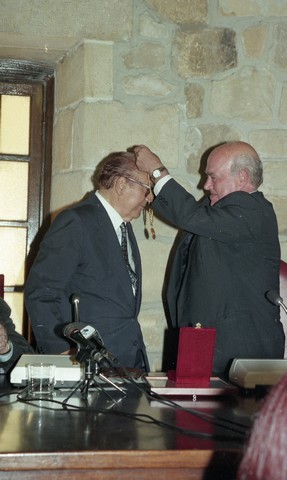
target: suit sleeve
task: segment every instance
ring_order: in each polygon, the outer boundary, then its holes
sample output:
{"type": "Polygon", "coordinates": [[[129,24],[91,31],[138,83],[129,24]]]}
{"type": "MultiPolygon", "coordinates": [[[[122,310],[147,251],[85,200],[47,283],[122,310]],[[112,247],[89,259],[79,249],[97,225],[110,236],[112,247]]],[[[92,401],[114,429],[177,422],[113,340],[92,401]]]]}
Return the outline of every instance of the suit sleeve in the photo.
{"type": "Polygon", "coordinates": [[[235,192],[226,196],[215,205],[211,207],[207,202],[199,202],[188,192],[175,181],[171,178],[163,187],[153,203],[155,210],[176,227],[189,232],[222,242],[247,241],[256,237],[262,217],[257,203],[250,194],[243,192],[235,192]]]}

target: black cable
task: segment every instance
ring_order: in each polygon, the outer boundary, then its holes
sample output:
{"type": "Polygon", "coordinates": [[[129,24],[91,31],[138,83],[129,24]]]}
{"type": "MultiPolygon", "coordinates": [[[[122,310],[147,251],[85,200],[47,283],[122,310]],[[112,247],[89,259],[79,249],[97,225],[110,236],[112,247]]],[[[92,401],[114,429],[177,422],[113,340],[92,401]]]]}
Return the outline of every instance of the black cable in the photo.
{"type": "MultiPolygon", "coordinates": [[[[240,423],[217,415],[188,408],[182,406],[172,400],[165,397],[155,392],[150,391],[150,392],[143,388],[126,372],[128,381],[129,381],[138,389],[150,400],[156,400],[165,405],[173,407],[177,409],[185,412],[197,417],[205,421],[210,422],[222,428],[225,428],[234,432],[246,435],[246,430],[249,430],[250,427],[245,426],[240,423]],[[244,429],[244,431],[238,430],[232,426],[233,425],[244,429]],[[225,422],[225,424],[219,423],[221,422],[225,422]]],[[[149,386],[148,382],[145,383],[149,386]]]]}
{"type": "MultiPolygon", "coordinates": [[[[129,383],[135,386],[141,393],[145,395],[148,400],[156,400],[164,405],[183,411],[204,421],[237,434],[246,436],[248,427],[228,419],[190,408],[183,407],[174,401],[156,393],[151,390],[145,376],[139,377],[145,380],[145,387],[136,381],[126,368],[118,364],[112,368],[114,375],[121,377],[129,383]],[[234,427],[244,428],[244,432],[234,427]]],[[[67,399],[63,402],[53,399],[44,397],[32,398],[21,396],[27,392],[27,387],[17,395],[18,401],[35,405],[32,401],[39,400],[44,401],[44,400],[61,405],[62,409],[67,410],[71,409],[79,411],[92,411],[97,413],[118,415],[122,416],[146,423],[152,423],[159,426],[175,430],[186,435],[191,435],[203,438],[223,439],[236,440],[242,440],[242,438],[235,438],[228,436],[205,433],[182,428],[157,419],[149,415],[143,414],[130,414],[119,410],[101,409],[90,406],[84,407],[77,406],[67,403],[67,399]]],[[[55,410],[54,408],[46,407],[41,403],[41,408],[55,410]]],[[[100,386],[95,382],[97,388],[100,386]]],[[[116,400],[114,405],[117,405],[116,400]]]]}
{"type": "MultiPolygon", "coordinates": [[[[41,402],[41,409],[56,411],[72,410],[82,412],[94,412],[98,414],[108,414],[117,416],[121,416],[147,424],[152,424],[173,430],[188,436],[193,436],[198,438],[218,440],[226,440],[226,436],[222,435],[216,435],[183,428],[155,418],[150,415],[130,413],[119,410],[110,410],[93,407],[82,407],[71,404],[60,402],[62,401],[44,397],[33,398],[29,397],[24,398],[19,395],[17,398],[20,402],[35,406],[37,406],[36,401],[46,401],[60,405],[65,408],[57,409],[48,406],[44,406],[41,402]]],[[[243,440],[240,438],[227,438],[230,440],[243,440]]]]}

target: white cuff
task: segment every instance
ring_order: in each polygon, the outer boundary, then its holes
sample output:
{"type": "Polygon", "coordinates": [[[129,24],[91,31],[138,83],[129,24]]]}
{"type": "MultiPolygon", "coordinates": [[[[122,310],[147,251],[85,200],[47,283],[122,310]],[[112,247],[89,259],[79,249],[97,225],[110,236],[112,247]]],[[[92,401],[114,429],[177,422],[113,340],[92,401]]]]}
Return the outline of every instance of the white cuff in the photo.
{"type": "Polygon", "coordinates": [[[156,183],[154,188],[153,190],[155,195],[158,195],[163,186],[173,177],[171,175],[167,175],[162,178],[156,183]]]}

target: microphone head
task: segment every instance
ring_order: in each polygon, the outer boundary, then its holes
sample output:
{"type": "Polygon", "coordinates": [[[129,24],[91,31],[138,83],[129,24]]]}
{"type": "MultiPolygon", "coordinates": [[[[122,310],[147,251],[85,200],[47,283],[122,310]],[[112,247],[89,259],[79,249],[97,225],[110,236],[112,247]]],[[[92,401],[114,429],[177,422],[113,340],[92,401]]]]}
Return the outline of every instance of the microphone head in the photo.
{"type": "Polygon", "coordinates": [[[85,327],[85,324],[84,324],[80,322],[73,322],[64,326],[63,331],[64,336],[68,338],[70,338],[70,335],[75,331],[81,330],[81,329],[85,327]]]}
{"type": "Polygon", "coordinates": [[[77,294],[73,294],[71,298],[71,302],[74,303],[72,304],[79,303],[80,300],[80,296],[77,294]]]}
{"type": "Polygon", "coordinates": [[[272,303],[277,306],[281,306],[280,305],[283,301],[283,300],[277,292],[273,290],[271,290],[266,293],[266,298],[272,303]]]}

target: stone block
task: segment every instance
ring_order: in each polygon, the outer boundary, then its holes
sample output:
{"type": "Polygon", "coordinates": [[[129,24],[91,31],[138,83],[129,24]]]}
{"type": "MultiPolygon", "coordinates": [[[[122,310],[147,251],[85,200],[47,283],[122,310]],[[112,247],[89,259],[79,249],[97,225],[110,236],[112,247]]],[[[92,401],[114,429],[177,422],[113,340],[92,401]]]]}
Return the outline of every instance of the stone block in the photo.
{"type": "Polygon", "coordinates": [[[287,69],[287,54],[286,50],[287,34],[287,28],[286,24],[280,24],[276,26],[275,34],[275,38],[274,45],[275,43],[274,63],[283,70],[286,71],[287,69]]]}
{"type": "Polygon", "coordinates": [[[174,66],[178,74],[183,78],[198,77],[204,77],[234,68],[237,64],[237,53],[235,41],[235,32],[227,28],[202,28],[204,29],[190,30],[181,29],[177,32],[175,38],[173,54],[173,60],[174,66]]]}
{"type": "Polygon", "coordinates": [[[113,73],[113,48],[111,44],[107,44],[94,42],[82,43],[74,52],[73,52],[64,59],[62,63],[58,64],[56,77],[57,107],[58,109],[76,102],[80,102],[85,97],[90,97],[98,99],[110,99],[112,96],[113,85],[112,81],[113,73]]]}
{"type": "Polygon", "coordinates": [[[286,157],[287,147],[287,130],[282,129],[278,128],[279,129],[263,129],[252,131],[250,134],[250,142],[258,152],[261,158],[282,158],[286,157]]]}
{"type": "Polygon", "coordinates": [[[218,0],[218,6],[220,15],[244,17],[247,16],[263,16],[265,12],[265,1],[261,1],[239,0],[218,0]]]}
{"type": "Polygon", "coordinates": [[[194,118],[199,117],[202,115],[204,103],[204,97],[205,93],[204,89],[201,85],[197,84],[188,84],[185,86],[186,108],[186,113],[188,118],[194,118]]]}
{"type": "Polygon", "coordinates": [[[73,164],[75,169],[88,168],[94,168],[110,151],[122,151],[134,145],[145,144],[159,155],[168,167],[175,168],[178,162],[179,118],[179,109],[177,105],[161,105],[151,108],[146,108],[143,104],[125,105],[115,102],[106,102],[86,103],[82,102],[76,110],[74,119],[73,164]]]}
{"type": "Polygon", "coordinates": [[[159,13],[164,17],[176,23],[181,24],[188,24],[207,23],[208,17],[208,4],[207,0],[146,0],[146,3],[155,9],[159,13]]]}
{"type": "Polygon", "coordinates": [[[122,55],[122,60],[124,65],[129,69],[142,69],[146,68],[156,70],[162,69],[165,65],[165,50],[164,46],[158,43],[150,42],[143,42],[138,45],[132,48],[126,53],[122,55]]]}
{"type": "MultiPolygon", "coordinates": [[[[35,1],[19,0],[13,0],[13,2],[1,2],[0,31],[12,33],[20,35],[19,42],[28,30],[30,34],[41,37],[46,36],[52,38],[56,36],[63,37],[73,37],[74,39],[93,38],[104,40],[113,40],[126,39],[130,37],[132,30],[133,8],[133,0],[90,0],[81,1],[75,0],[69,0],[64,2],[40,0],[35,1]]],[[[21,46],[23,49],[23,42],[21,46]]]]}
{"type": "Polygon", "coordinates": [[[257,58],[261,58],[266,48],[267,37],[269,30],[268,25],[264,24],[260,24],[253,26],[249,27],[242,32],[242,36],[244,48],[247,57],[252,57],[257,58]]]}
{"type": "Polygon", "coordinates": [[[158,76],[152,75],[139,75],[135,76],[129,76],[124,78],[122,82],[125,92],[130,95],[144,96],[159,97],[163,97],[169,95],[174,91],[176,87],[158,76]]]}
{"type": "Polygon", "coordinates": [[[29,0],[13,0],[13,2],[1,2],[0,29],[0,57],[46,62],[52,64],[62,60],[73,48],[84,40],[92,39],[103,41],[126,41],[131,38],[133,27],[134,0],[87,0],[83,2],[76,0],[61,1],[29,0]]]}
{"type": "Polygon", "coordinates": [[[279,17],[287,15],[287,5],[285,1],[277,0],[268,1],[264,0],[219,0],[218,4],[219,6],[219,11],[221,15],[243,17],[260,17],[279,16],[279,17]]]}
{"type": "MultiPolygon", "coordinates": [[[[287,171],[285,159],[280,160],[282,161],[277,161],[273,159],[268,161],[264,160],[263,163],[263,179],[264,177],[263,185],[264,191],[269,195],[273,195],[278,196],[282,195],[283,199],[283,203],[284,203],[286,207],[286,199],[287,193],[286,189],[287,183],[287,171]]],[[[287,221],[286,223],[286,229],[287,227],[287,221]]]]}
{"type": "Polygon", "coordinates": [[[280,121],[284,124],[287,124],[287,84],[285,81],[282,86],[282,90],[280,103],[279,116],[280,121]]]}
{"type": "Polygon", "coordinates": [[[51,188],[51,211],[54,215],[65,208],[81,200],[84,196],[86,194],[91,191],[93,187],[92,185],[91,178],[93,171],[88,169],[86,170],[76,170],[74,171],[61,173],[53,176],[51,188]]]}
{"type": "Polygon", "coordinates": [[[63,170],[68,170],[71,166],[72,137],[73,127],[73,110],[66,110],[59,113],[56,118],[56,122],[54,126],[53,135],[53,161],[52,166],[53,170],[53,174],[60,172],[63,170]]]}
{"type": "Polygon", "coordinates": [[[187,133],[184,146],[187,165],[187,171],[198,178],[199,182],[201,185],[200,176],[205,170],[207,156],[210,150],[210,149],[223,142],[228,141],[238,140],[242,138],[242,133],[237,128],[232,125],[222,124],[204,124],[197,127],[190,127],[187,133]]]}
{"type": "Polygon", "coordinates": [[[37,61],[47,63],[52,65],[58,62],[78,43],[78,39],[72,36],[72,37],[41,35],[31,34],[28,29],[24,35],[5,32],[0,32],[0,58],[15,59],[29,61],[37,61]]]}
{"type": "Polygon", "coordinates": [[[158,38],[167,37],[168,32],[167,31],[167,27],[160,22],[158,20],[158,22],[151,18],[151,16],[147,14],[144,14],[139,16],[139,31],[140,35],[152,38],[158,38]]]}
{"type": "Polygon", "coordinates": [[[229,118],[233,120],[235,119],[247,122],[260,124],[272,121],[275,96],[275,76],[266,69],[261,69],[247,66],[232,75],[220,80],[213,81],[212,84],[210,100],[210,110],[212,114],[229,118]]]}
{"type": "Polygon", "coordinates": [[[272,17],[272,16],[276,17],[276,16],[280,17],[287,16],[287,2],[283,0],[275,0],[268,2],[264,2],[264,5],[266,9],[266,15],[265,13],[266,18],[268,16],[272,17]]]}
{"type": "Polygon", "coordinates": [[[65,57],[62,62],[57,65],[56,72],[55,93],[56,91],[56,108],[60,109],[73,103],[79,101],[84,97],[85,87],[85,81],[84,66],[85,62],[84,57],[84,45],[82,44],[75,50],[65,57]]]}

